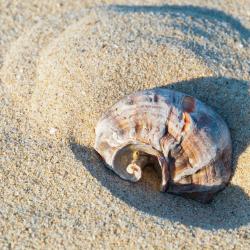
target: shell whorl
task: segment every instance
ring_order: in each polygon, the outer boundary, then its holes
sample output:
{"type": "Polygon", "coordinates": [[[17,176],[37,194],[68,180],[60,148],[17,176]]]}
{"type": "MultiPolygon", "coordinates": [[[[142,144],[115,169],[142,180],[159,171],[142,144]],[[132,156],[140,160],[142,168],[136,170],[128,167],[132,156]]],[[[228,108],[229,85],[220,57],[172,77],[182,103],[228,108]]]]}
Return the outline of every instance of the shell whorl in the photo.
{"type": "Polygon", "coordinates": [[[137,92],[126,97],[121,100],[112,107],[102,116],[97,125],[96,130],[96,135],[95,148],[104,159],[110,168],[114,170],[117,174],[126,179],[125,177],[116,170],[115,159],[120,150],[129,145],[141,145],[153,154],[157,156],[162,155],[167,160],[172,157],[175,162],[174,167],[170,168],[172,182],[179,182],[184,178],[195,174],[207,166],[216,163],[220,161],[228,171],[227,176],[220,182],[227,182],[231,174],[230,168],[231,156],[231,143],[229,131],[225,123],[220,116],[209,107],[200,101],[186,94],[162,88],[155,88],[155,89],[137,92]],[[178,153],[178,147],[181,148],[178,153]]]}
{"type": "Polygon", "coordinates": [[[166,102],[162,96],[158,96],[152,91],[148,91],[146,92],[140,92],[129,96],[121,100],[108,111],[103,116],[98,123],[96,129],[96,141],[95,148],[101,155],[105,155],[104,157],[107,163],[111,165],[113,156],[112,154],[125,145],[138,142],[148,144],[160,151],[161,150],[160,141],[159,139],[166,133],[166,124],[167,118],[171,111],[171,106],[166,102]]]}

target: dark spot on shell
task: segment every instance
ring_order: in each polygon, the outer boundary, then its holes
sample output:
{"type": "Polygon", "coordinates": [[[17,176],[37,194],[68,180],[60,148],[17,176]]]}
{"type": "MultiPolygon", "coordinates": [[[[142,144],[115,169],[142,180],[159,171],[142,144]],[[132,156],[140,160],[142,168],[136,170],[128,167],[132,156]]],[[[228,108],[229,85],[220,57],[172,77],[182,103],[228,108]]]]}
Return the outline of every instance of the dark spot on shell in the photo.
{"type": "Polygon", "coordinates": [[[142,128],[140,123],[138,121],[135,125],[135,132],[138,133],[139,133],[139,132],[142,128]]]}
{"type": "Polygon", "coordinates": [[[189,96],[186,96],[183,98],[182,105],[184,111],[189,113],[194,112],[195,106],[195,99],[193,97],[189,96]]]}
{"type": "Polygon", "coordinates": [[[154,95],[154,102],[158,102],[159,100],[159,99],[158,95],[154,95]]]}

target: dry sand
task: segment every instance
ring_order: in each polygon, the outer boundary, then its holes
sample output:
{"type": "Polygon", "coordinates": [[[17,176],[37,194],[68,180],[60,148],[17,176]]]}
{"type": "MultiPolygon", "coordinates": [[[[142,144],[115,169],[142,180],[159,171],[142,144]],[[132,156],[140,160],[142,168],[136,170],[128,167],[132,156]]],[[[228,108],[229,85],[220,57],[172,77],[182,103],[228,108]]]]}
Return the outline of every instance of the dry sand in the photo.
{"type": "Polygon", "coordinates": [[[250,249],[250,164],[250,99],[249,95],[250,53],[250,0],[240,1],[188,1],[170,0],[164,5],[163,1],[27,1],[0,1],[0,8],[0,208],[0,249],[7,249],[88,249],[139,248],[156,249],[209,249],[250,249]],[[158,179],[149,169],[144,173],[142,181],[136,184],[125,182],[106,169],[93,150],[94,128],[99,115],[121,97],[136,90],[162,85],[194,95],[215,108],[227,122],[231,131],[234,150],[234,164],[235,174],[229,187],[217,196],[211,204],[204,205],[179,197],[158,192],[158,179]]]}

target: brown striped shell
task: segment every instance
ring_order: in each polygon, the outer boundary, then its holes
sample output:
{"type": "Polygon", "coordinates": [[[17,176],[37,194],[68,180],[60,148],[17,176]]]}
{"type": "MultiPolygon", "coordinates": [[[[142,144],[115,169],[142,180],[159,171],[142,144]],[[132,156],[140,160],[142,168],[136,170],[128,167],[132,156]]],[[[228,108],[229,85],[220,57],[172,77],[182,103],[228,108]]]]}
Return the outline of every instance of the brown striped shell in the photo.
{"type": "Polygon", "coordinates": [[[125,180],[137,181],[141,178],[143,169],[146,165],[150,164],[154,165],[162,177],[161,190],[186,196],[204,202],[210,201],[214,194],[223,189],[229,181],[232,173],[231,164],[231,143],[230,134],[226,124],[220,116],[209,107],[200,101],[186,94],[162,88],[155,88],[155,89],[138,92],[125,97],[107,111],[99,121],[96,127],[96,134],[95,149],[104,159],[108,167],[125,180]]]}

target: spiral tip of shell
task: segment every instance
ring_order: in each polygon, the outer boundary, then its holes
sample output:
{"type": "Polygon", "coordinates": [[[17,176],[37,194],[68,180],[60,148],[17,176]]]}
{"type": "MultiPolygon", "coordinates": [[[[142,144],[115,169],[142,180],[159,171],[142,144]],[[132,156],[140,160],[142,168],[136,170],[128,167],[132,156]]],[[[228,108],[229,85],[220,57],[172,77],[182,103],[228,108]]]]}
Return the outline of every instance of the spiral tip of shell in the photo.
{"type": "Polygon", "coordinates": [[[138,181],[141,177],[142,174],[140,166],[136,165],[138,164],[132,163],[128,165],[126,169],[127,173],[128,173],[134,177],[135,181],[138,181]]]}

